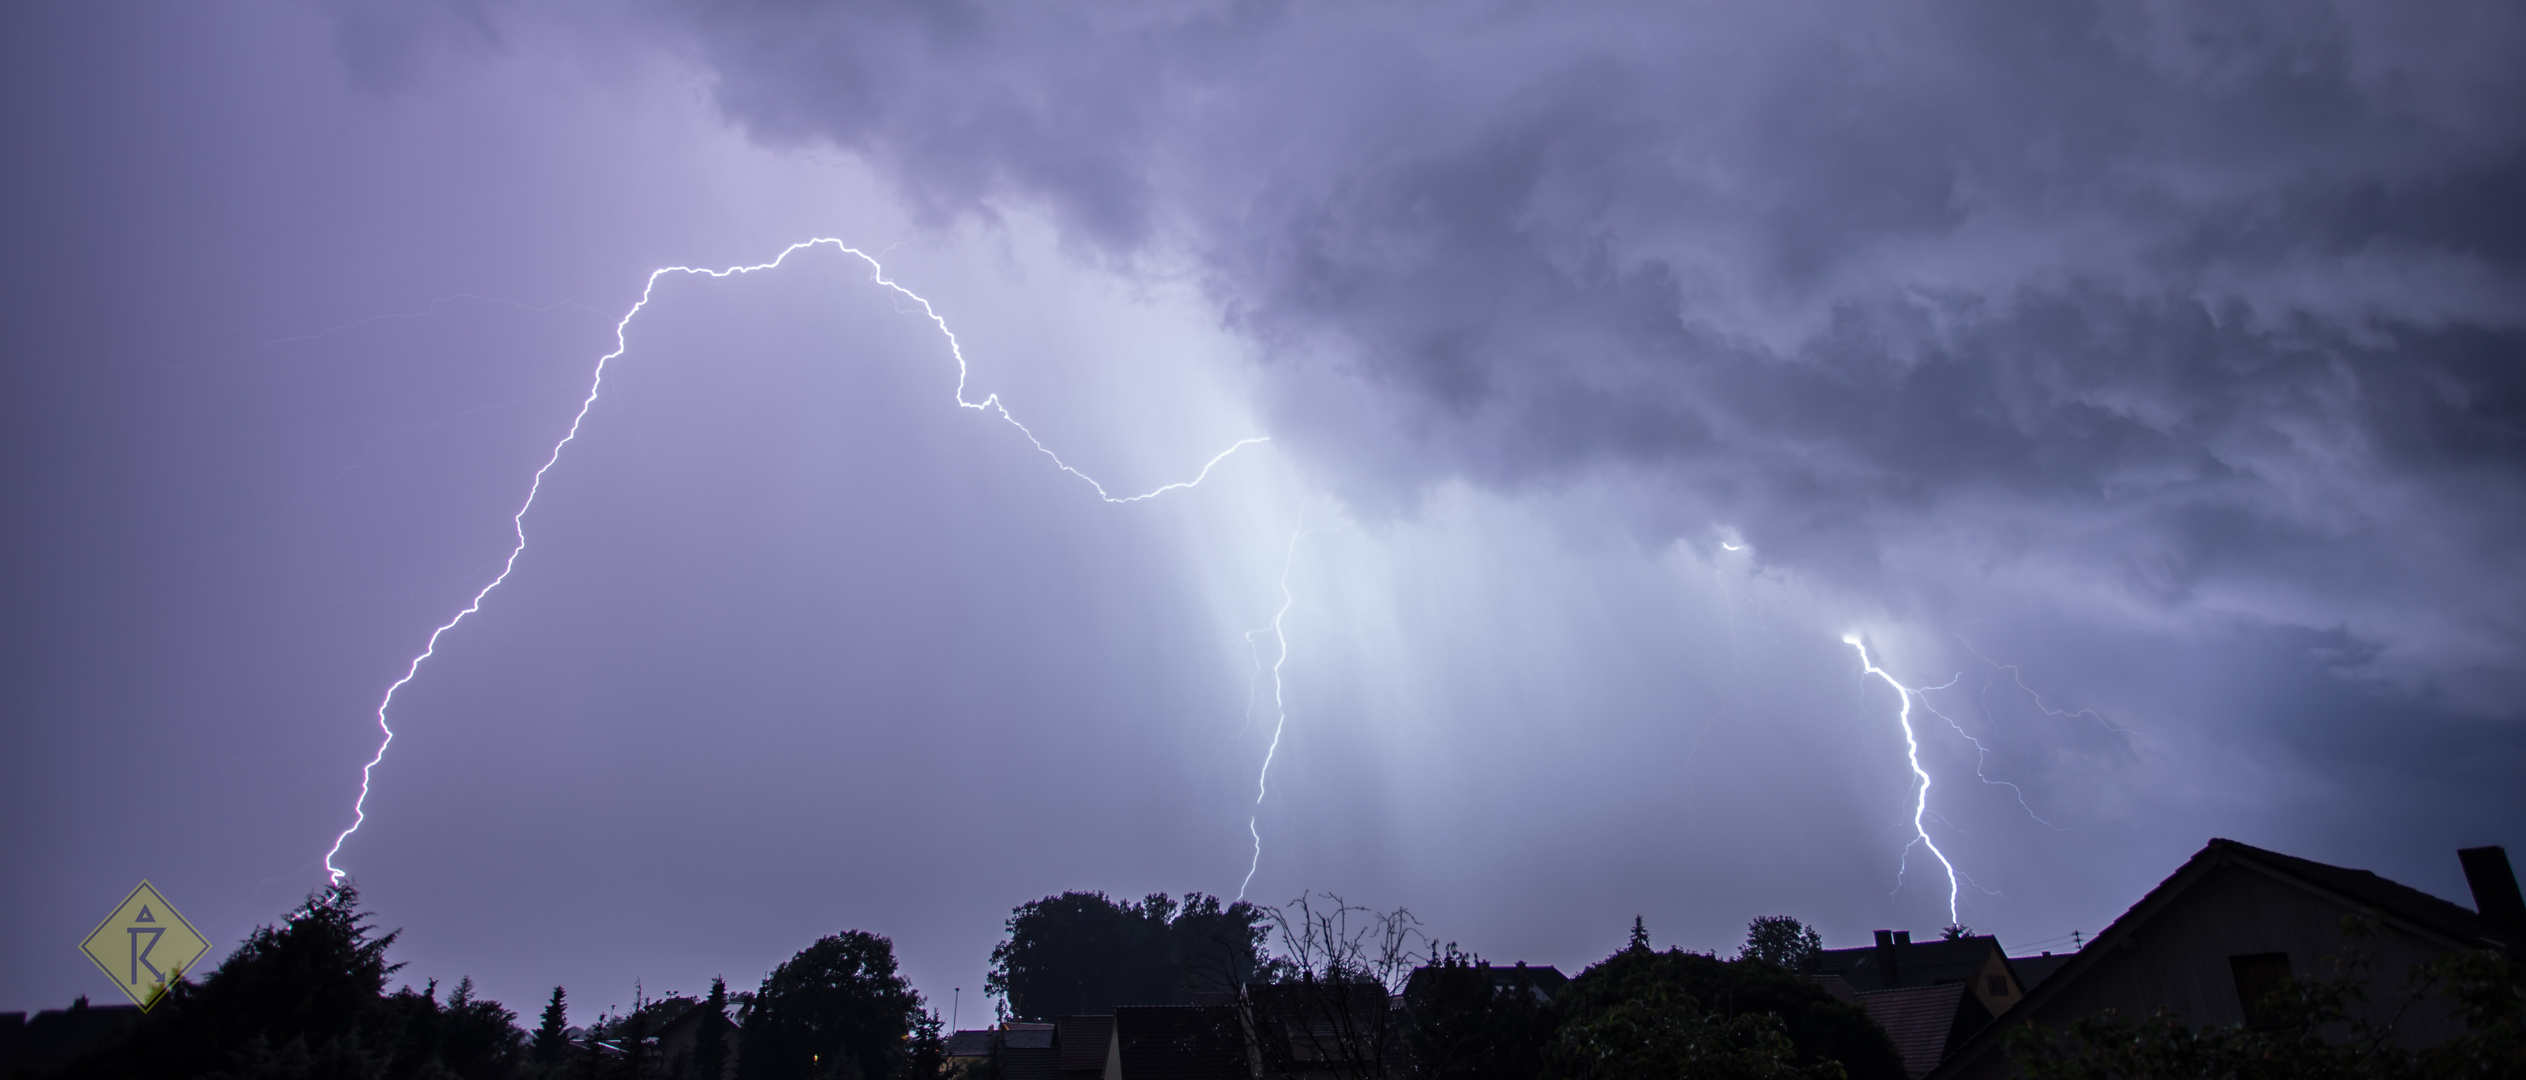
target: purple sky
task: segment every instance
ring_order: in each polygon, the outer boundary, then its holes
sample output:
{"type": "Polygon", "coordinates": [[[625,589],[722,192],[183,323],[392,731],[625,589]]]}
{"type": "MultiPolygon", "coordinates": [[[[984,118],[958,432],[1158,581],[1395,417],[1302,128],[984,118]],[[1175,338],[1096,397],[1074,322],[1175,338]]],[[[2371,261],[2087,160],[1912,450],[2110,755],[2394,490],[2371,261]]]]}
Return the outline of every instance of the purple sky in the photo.
{"type": "Polygon", "coordinates": [[[2526,66],[2526,12],[2513,5],[1534,4],[421,4],[380,2],[16,6],[1,14],[8,124],[1,379],[11,592],[0,691],[0,1010],[111,995],[74,943],[144,876],[223,949],[315,886],[376,742],[376,702],[430,635],[501,570],[514,513],[653,267],[758,264],[813,236],[855,244],[947,320],[972,367],[964,400],[997,399],[1063,460],[1122,494],[1184,480],[1247,437],[1198,487],[1111,505],[991,413],[958,407],[957,362],[921,309],[827,246],[741,279],[664,278],[533,509],[516,571],[401,692],[364,827],[341,852],[417,979],[468,976],[515,1007],[565,983],[583,1011],[762,972],[824,932],[890,934],[920,989],[973,1021],[988,950],[1010,906],[1061,889],[1237,893],[1276,903],[1308,888],[1415,911],[1442,940],[1572,970],[1617,946],[1636,912],[1660,943],[1730,950],[1754,915],[1799,914],[1837,945],[1947,921],[1946,875],[1914,838],[1899,696],[1862,672],[1850,634],[1914,697],[1930,835],[1962,873],[1961,917],[2017,947],[2100,927],[2214,834],[2359,867],[2463,900],[2453,847],[2526,839],[2526,66]]]}

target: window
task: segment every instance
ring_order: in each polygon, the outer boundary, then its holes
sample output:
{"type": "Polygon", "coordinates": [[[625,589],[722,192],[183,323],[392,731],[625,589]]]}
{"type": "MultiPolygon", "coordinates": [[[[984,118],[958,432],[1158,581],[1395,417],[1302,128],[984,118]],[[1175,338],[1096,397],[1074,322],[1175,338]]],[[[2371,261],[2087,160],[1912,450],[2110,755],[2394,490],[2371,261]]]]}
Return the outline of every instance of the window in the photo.
{"type": "Polygon", "coordinates": [[[2002,975],[1992,975],[1986,977],[1987,995],[1993,997],[2006,997],[2009,993],[2008,979],[2002,975]]]}
{"type": "Polygon", "coordinates": [[[2242,1012],[2249,1027],[2269,1027],[2278,1024],[2265,1007],[2266,1000],[2292,977],[2290,962],[2286,953],[2232,955],[2229,960],[2242,1012]]]}

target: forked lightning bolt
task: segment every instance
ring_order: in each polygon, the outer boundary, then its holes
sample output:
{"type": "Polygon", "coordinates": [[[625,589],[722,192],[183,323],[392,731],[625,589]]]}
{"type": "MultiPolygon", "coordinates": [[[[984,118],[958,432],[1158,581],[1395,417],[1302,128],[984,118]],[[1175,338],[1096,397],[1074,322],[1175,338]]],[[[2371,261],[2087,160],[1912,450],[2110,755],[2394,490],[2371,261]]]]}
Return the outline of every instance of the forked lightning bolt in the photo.
{"type": "Polygon", "coordinates": [[[363,769],[359,795],[354,804],[354,821],[337,836],[322,860],[332,882],[339,883],[347,873],[333,862],[348,839],[362,827],[374,770],[381,763],[395,736],[388,717],[396,694],[415,679],[422,664],[433,656],[442,637],[479,610],[487,597],[511,576],[528,542],[523,520],[533,507],[546,476],[580,432],[580,427],[599,398],[608,364],[626,354],[628,325],[650,304],[659,280],[672,274],[724,278],[778,268],[794,253],[825,244],[867,263],[872,281],[915,303],[946,339],[959,371],[954,401],[960,407],[997,413],[1061,470],[1089,484],[1101,500],[1110,503],[1132,503],[1202,483],[1219,463],[1246,446],[1268,441],[1268,437],[1251,437],[1237,441],[1208,460],[1191,479],[1167,484],[1139,494],[1115,496],[1105,485],[1061,459],[1008,411],[996,393],[974,402],[964,397],[970,372],[956,336],[930,301],[887,277],[878,259],[838,239],[821,237],[792,244],[767,263],[714,270],[679,265],[651,271],[639,299],[615,324],[616,348],[597,359],[588,390],[566,432],[534,474],[522,504],[512,517],[514,543],[500,570],[461,610],[430,633],[422,650],[410,660],[404,673],[388,687],[375,714],[382,741],[363,769]]]}
{"type": "Polygon", "coordinates": [[[1921,705],[1935,716],[1946,722],[1957,734],[1977,749],[1976,776],[1982,783],[1989,786],[2006,787],[2012,792],[2023,809],[2032,820],[2056,831],[2066,831],[2034,812],[2021,787],[2013,781],[1990,778],[1985,771],[1991,751],[1985,743],[1965,730],[1962,725],[1935,706],[1926,695],[1930,691],[1949,689],[1961,681],[1962,673],[1958,674],[1947,683],[1939,686],[1922,688],[1921,705]]]}
{"type": "Polygon", "coordinates": [[[1948,902],[1951,924],[1958,924],[1958,874],[1953,865],[1926,831],[1924,820],[1927,814],[1927,800],[1934,781],[1919,762],[1919,745],[1910,718],[1914,691],[1899,682],[1869,659],[1864,642],[1855,634],[1844,637],[1844,641],[1857,649],[1865,672],[1878,677],[1897,692],[1900,703],[1898,718],[1906,742],[1908,764],[1918,783],[1912,820],[1915,830],[1915,839],[1906,845],[1906,853],[1915,844],[1924,846],[1938,859],[1945,871],[1949,887],[1948,902]]]}

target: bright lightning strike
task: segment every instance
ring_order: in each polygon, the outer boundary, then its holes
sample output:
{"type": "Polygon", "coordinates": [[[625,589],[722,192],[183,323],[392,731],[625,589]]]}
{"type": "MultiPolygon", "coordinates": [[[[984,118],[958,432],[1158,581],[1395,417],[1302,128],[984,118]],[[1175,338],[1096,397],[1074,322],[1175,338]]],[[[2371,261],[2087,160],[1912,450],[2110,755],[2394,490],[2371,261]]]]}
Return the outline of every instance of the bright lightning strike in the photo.
{"type": "Polygon", "coordinates": [[[1012,415],[996,393],[974,402],[965,398],[970,371],[959,340],[930,301],[887,277],[878,259],[838,239],[821,237],[791,244],[769,262],[716,270],[682,266],[660,267],[649,274],[640,297],[615,325],[616,348],[597,359],[588,391],[565,433],[533,476],[528,492],[512,519],[514,543],[498,574],[452,617],[429,633],[424,649],[409,661],[406,672],[388,687],[375,714],[382,742],[364,767],[352,823],[338,835],[322,860],[332,882],[339,884],[347,872],[333,863],[348,839],[362,827],[373,775],[395,737],[388,716],[397,693],[416,678],[422,664],[433,656],[442,637],[480,609],[486,598],[512,575],[528,541],[523,521],[534,505],[547,474],[557,464],[565,448],[577,438],[582,425],[600,395],[608,364],[626,354],[628,325],[651,303],[658,280],[671,274],[725,278],[778,268],[794,253],[825,244],[867,263],[872,281],[915,303],[946,339],[959,371],[954,401],[962,408],[993,412],[1025,436],[1031,445],[1059,468],[1091,486],[1101,500],[1113,504],[1137,502],[1202,483],[1222,460],[1248,446],[1269,440],[1260,436],[1239,440],[1209,459],[1194,477],[1133,495],[1117,496],[1097,480],[1066,462],[1012,415]]]}
{"type": "Polygon", "coordinates": [[[1247,632],[1250,645],[1255,636],[1267,632],[1273,635],[1277,646],[1277,655],[1271,667],[1275,721],[1272,737],[1258,775],[1257,795],[1249,820],[1249,829],[1253,842],[1253,854],[1248,873],[1242,882],[1236,899],[1243,900],[1258,869],[1262,848],[1259,830],[1259,813],[1268,791],[1268,775],[1285,727],[1287,714],[1284,690],[1283,671],[1289,656],[1289,648],[1284,621],[1294,605],[1294,595],[1288,582],[1299,542],[1304,535],[1303,526],[1291,536],[1279,585],[1283,601],[1268,627],[1247,632]]]}
{"type": "Polygon", "coordinates": [[[1933,785],[1932,777],[1921,767],[1918,758],[1919,745],[1910,719],[1913,691],[1873,664],[1861,639],[1856,634],[1845,636],[1844,641],[1857,649],[1865,672],[1878,677],[1897,692],[1901,704],[1898,717],[1906,742],[1908,764],[1918,782],[1913,820],[1916,835],[1913,843],[1927,847],[1945,870],[1949,886],[1950,925],[1961,923],[1958,911],[1958,874],[1953,865],[1926,831],[1924,819],[1927,815],[1927,797],[1933,785]]]}

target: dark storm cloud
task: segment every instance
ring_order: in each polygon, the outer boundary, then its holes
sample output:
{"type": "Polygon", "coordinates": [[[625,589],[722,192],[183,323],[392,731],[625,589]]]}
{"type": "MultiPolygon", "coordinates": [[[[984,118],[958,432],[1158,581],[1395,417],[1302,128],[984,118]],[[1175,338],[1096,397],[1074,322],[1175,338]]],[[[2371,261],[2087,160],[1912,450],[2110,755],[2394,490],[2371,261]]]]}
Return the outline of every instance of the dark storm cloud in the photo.
{"type": "Polygon", "coordinates": [[[2203,616],[2346,632],[2340,666],[2479,708],[2499,697],[2525,635],[2514,533],[2526,513],[2520,449],[2526,297],[2526,15],[2511,5],[1555,5],[1225,5],[1199,9],[933,3],[852,4],[667,5],[661,14],[714,75],[719,103],[763,139],[840,145],[887,169],[908,201],[940,221],[1021,205],[1051,212],[1079,253],[1111,261],[1190,260],[1234,323],[1277,347],[1275,429],[1363,505],[1404,506],[1454,477],[1511,490],[1612,470],[1642,484],[1635,526],[1704,545],[1735,529],[1770,560],[1907,607],[1952,608],[1986,576],[2014,573],[2080,605],[2147,618],[2203,616]]]}

